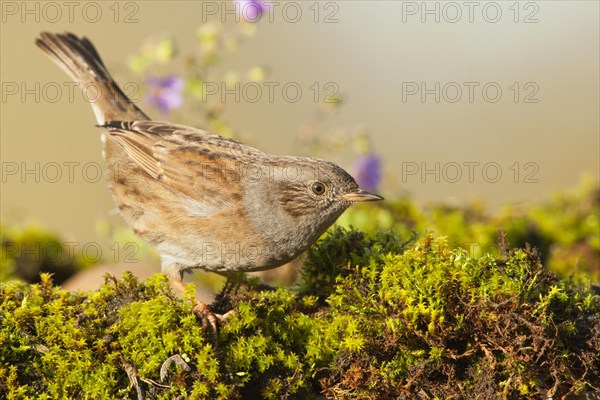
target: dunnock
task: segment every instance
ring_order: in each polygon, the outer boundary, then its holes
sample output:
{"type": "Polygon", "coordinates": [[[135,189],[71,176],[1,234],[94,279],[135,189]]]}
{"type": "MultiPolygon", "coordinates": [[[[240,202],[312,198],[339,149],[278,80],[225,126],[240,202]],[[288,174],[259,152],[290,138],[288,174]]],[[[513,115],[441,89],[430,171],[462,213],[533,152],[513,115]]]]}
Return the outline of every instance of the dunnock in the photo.
{"type": "MultiPolygon", "coordinates": [[[[183,272],[196,268],[225,274],[237,271],[254,271],[275,268],[295,258],[317,240],[348,206],[357,202],[383,200],[380,196],[362,190],[348,173],[334,163],[314,158],[270,155],[236,141],[190,127],[153,121],[129,100],[113,80],[91,42],[70,33],[60,34],[42,33],[35,43],[95,100],[92,104],[104,142],[103,154],[108,170],[108,186],[122,216],[135,233],[155,247],[161,255],[163,272],[178,290],[183,290],[183,272]]],[[[216,330],[216,319],[207,306],[199,301],[197,307],[216,330]]]]}

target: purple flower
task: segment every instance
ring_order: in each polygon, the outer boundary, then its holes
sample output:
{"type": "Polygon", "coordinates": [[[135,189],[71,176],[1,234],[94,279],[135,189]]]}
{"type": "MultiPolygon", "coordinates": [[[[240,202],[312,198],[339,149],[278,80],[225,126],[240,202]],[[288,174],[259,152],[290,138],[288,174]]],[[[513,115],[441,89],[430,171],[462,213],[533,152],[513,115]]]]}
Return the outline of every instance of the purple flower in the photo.
{"type": "Polygon", "coordinates": [[[250,22],[256,22],[264,12],[268,11],[269,7],[266,1],[254,0],[235,0],[236,9],[239,14],[245,21],[250,22]]]}
{"type": "Polygon", "coordinates": [[[381,177],[381,161],[379,157],[373,154],[368,154],[359,157],[355,162],[354,166],[355,178],[360,187],[366,190],[371,191],[376,190],[380,183],[381,177]]]}
{"type": "Polygon", "coordinates": [[[163,78],[155,77],[149,77],[145,80],[148,86],[148,93],[144,98],[144,102],[158,108],[163,114],[167,114],[174,109],[181,107],[183,103],[182,92],[184,88],[184,82],[180,77],[174,76],[168,76],[163,78]]]}

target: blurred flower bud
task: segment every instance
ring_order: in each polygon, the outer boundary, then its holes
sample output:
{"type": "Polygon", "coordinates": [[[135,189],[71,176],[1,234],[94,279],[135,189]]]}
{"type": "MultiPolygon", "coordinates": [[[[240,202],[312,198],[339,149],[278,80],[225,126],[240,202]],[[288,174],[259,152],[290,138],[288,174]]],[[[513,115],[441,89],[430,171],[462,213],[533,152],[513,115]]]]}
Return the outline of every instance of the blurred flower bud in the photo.
{"type": "Polygon", "coordinates": [[[381,161],[379,157],[373,154],[360,156],[355,162],[354,167],[354,177],[361,188],[370,191],[375,191],[379,186],[381,179],[381,161]]]}
{"type": "Polygon", "coordinates": [[[163,114],[167,114],[173,110],[180,107],[183,103],[182,92],[184,88],[184,81],[180,77],[174,76],[168,76],[163,78],[153,77],[149,77],[145,80],[148,86],[148,93],[144,98],[144,102],[158,108],[163,114]]]}

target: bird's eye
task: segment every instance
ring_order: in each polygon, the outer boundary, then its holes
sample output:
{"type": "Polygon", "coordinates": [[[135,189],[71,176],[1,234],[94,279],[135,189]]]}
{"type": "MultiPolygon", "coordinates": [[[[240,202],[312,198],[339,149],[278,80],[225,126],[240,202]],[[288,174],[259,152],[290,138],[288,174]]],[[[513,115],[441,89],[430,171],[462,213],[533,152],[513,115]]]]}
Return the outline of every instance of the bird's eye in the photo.
{"type": "Polygon", "coordinates": [[[325,184],[324,184],[320,182],[314,182],[311,187],[312,190],[314,194],[318,195],[322,195],[325,192],[326,188],[325,184]]]}

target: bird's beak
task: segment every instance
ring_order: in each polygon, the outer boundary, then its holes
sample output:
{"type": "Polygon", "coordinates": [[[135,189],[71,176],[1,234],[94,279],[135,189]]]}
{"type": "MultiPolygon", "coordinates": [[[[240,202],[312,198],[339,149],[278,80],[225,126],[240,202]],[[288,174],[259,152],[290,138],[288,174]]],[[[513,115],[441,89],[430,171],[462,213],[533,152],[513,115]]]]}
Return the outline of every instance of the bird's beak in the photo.
{"type": "Polygon", "coordinates": [[[344,200],[352,202],[362,202],[373,201],[384,200],[384,198],[376,194],[371,193],[365,190],[359,188],[352,192],[347,193],[342,196],[344,200]]]}

